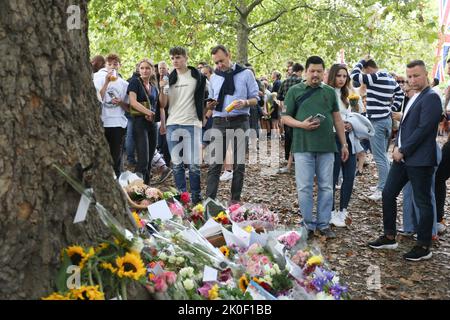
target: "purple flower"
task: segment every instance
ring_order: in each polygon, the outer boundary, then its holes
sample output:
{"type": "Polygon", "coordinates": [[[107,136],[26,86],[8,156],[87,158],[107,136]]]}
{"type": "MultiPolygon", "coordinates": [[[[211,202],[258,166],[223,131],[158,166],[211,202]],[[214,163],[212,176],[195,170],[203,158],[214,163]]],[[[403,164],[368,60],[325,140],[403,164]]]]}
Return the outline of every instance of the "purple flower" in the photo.
{"type": "Polygon", "coordinates": [[[318,276],[314,278],[311,283],[315,287],[317,291],[323,291],[324,286],[328,283],[328,280],[324,277],[322,277],[318,276]]]}
{"type": "Polygon", "coordinates": [[[334,284],[330,289],[330,293],[334,298],[336,300],[340,300],[343,293],[346,293],[348,290],[348,288],[344,286],[340,286],[339,284],[334,284]]]}

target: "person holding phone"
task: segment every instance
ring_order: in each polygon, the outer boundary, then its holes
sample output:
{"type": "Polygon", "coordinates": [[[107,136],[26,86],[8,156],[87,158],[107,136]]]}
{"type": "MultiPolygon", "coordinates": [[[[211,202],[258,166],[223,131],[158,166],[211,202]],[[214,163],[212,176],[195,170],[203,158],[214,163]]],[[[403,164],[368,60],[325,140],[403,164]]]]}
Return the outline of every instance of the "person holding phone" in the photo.
{"type": "Polygon", "coordinates": [[[105,68],[100,69],[93,77],[94,84],[102,103],[102,110],[101,117],[105,131],[105,136],[108,142],[113,163],[114,172],[117,178],[121,175],[121,161],[122,149],[128,120],[125,115],[125,111],[128,111],[129,106],[127,90],[128,82],[118,76],[118,71],[120,67],[120,57],[115,54],[109,54],[106,58],[105,68]]]}
{"type": "Polygon", "coordinates": [[[300,211],[303,218],[303,223],[308,230],[308,238],[312,237],[316,230],[323,236],[334,239],[335,235],[329,226],[333,199],[333,179],[334,155],[337,151],[334,128],[341,144],[341,161],[347,161],[349,153],[345,135],[344,125],[339,111],[339,107],[334,89],[323,83],[325,64],[322,58],[313,55],[306,61],[306,82],[302,82],[291,87],[284,100],[286,111],[283,116],[283,122],[293,128],[293,139],[292,150],[295,161],[295,173],[300,211]],[[313,192],[314,176],[317,176],[318,186],[318,201],[317,220],[313,216],[313,192]]]}

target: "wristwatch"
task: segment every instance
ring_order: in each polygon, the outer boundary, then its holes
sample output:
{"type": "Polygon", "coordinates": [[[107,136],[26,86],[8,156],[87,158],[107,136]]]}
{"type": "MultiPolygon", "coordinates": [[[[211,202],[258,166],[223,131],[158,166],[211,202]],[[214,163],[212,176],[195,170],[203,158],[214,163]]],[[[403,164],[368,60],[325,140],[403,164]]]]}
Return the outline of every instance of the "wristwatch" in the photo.
{"type": "Polygon", "coordinates": [[[348,149],[348,144],[343,144],[342,147],[347,147],[348,149]]]}

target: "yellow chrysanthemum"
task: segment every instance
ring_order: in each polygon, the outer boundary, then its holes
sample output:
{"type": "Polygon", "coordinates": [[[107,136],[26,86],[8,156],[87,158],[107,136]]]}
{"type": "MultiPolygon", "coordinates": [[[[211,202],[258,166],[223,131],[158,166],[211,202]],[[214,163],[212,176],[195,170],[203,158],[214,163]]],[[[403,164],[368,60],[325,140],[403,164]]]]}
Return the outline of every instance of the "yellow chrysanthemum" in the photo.
{"type": "Polygon", "coordinates": [[[249,281],[246,275],[244,273],[244,276],[243,274],[239,280],[239,286],[240,290],[244,293],[246,291],[249,284],[249,281]]]}
{"type": "Polygon", "coordinates": [[[218,298],[219,294],[218,295],[219,290],[219,286],[216,284],[208,291],[208,295],[210,300],[214,300],[218,298]]]}
{"type": "Polygon", "coordinates": [[[250,225],[244,228],[244,230],[249,233],[250,233],[255,229],[250,225]]]}
{"type": "Polygon", "coordinates": [[[309,266],[320,265],[323,263],[323,258],[320,254],[319,256],[315,255],[317,256],[312,256],[312,257],[308,259],[307,263],[309,266]]]}
{"type": "Polygon", "coordinates": [[[230,251],[228,247],[227,246],[223,246],[218,249],[222,252],[221,253],[226,257],[229,257],[230,251]]]}
{"type": "Polygon", "coordinates": [[[131,278],[137,280],[146,274],[146,270],[144,264],[141,258],[136,254],[131,253],[127,253],[124,257],[120,257],[116,258],[116,264],[118,269],[116,274],[120,277],[126,277],[131,278]]]}
{"type": "Polygon", "coordinates": [[[83,286],[78,289],[71,289],[70,294],[74,299],[79,300],[105,300],[104,293],[99,290],[99,286],[95,286],[83,286]]]}
{"type": "Polygon", "coordinates": [[[53,293],[47,297],[42,298],[42,300],[70,300],[70,298],[66,295],[62,295],[56,292],[54,293],[53,293]]]}

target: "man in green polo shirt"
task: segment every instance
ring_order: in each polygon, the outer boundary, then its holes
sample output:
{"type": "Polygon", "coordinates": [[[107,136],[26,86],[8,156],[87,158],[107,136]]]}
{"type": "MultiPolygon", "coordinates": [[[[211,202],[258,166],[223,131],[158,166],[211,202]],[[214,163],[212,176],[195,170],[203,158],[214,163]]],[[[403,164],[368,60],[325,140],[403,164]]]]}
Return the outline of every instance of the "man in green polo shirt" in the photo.
{"type": "Polygon", "coordinates": [[[337,151],[333,126],[336,131],[342,146],[342,160],[346,161],[349,154],[345,136],[344,124],[340,116],[338,104],[334,89],[322,83],[325,67],[324,60],[317,56],[311,56],[306,63],[306,81],[298,84],[290,88],[285,98],[286,113],[282,116],[284,123],[293,128],[293,139],[292,150],[295,161],[295,171],[299,205],[304,224],[308,230],[308,238],[312,237],[316,230],[327,238],[334,238],[335,234],[331,230],[329,226],[333,197],[333,175],[334,155],[337,151]],[[318,192],[317,219],[313,218],[313,192],[314,176],[317,176],[318,192]]]}

